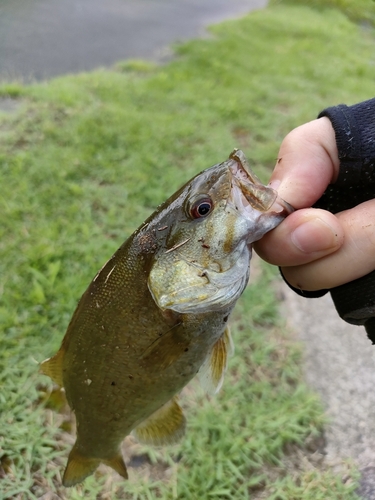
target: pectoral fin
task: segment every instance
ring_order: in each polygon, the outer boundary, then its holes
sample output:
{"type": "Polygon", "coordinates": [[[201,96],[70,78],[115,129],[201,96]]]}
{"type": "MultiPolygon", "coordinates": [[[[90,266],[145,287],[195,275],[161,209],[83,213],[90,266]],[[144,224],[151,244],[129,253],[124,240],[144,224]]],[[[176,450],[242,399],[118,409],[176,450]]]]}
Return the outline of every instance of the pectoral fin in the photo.
{"type": "Polygon", "coordinates": [[[227,354],[228,357],[232,356],[234,353],[234,343],[231,334],[229,326],[228,325],[224,332],[224,341],[226,346],[227,354]]]}
{"type": "Polygon", "coordinates": [[[64,352],[61,348],[56,354],[56,355],[43,361],[40,366],[40,372],[50,377],[52,381],[61,387],[63,387],[63,372],[62,368],[64,352]]]}
{"type": "Polygon", "coordinates": [[[141,356],[140,361],[143,364],[147,364],[148,368],[152,365],[155,369],[162,370],[167,368],[180,358],[188,347],[189,345],[189,340],[178,329],[179,324],[161,336],[151,344],[141,356]]]}
{"type": "Polygon", "coordinates": [[[186,421],[181,408],[177,402],[177,398],[175,397],[164,405],[146,420],[136,427],[133,431],[133,433],[138,440],[143,444],[160,445],[172,444],[178,441],[184,434],[186,425],[186,421]]]}
{"type": "Polygon", "coordinates": [[[233,344],[229,328],[227,327],[224,333],[214,345],[208,356],[207,356],[198,373],[198,377],[204,390],[209,394],[212,395],[216,394],[222,386],[227,365],[228,354],[232,354],[233,350],[233,344]]]}

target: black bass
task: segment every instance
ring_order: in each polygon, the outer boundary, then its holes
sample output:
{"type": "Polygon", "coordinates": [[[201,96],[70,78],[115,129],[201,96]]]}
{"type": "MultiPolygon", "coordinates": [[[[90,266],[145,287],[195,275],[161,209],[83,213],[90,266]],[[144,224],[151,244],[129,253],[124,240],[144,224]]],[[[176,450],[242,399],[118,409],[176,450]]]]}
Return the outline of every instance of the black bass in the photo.
{"type": "Polygon", "coordinates": [[[64,486],[74,485],[93,473],[100,463],[107,464],[126,479],[127,471],[119,448],[124,437],[132,432],[140,442],[158,445],[175,443],[184,433],[185,419],[177,400],[178,393],[197,373],[208,392],[215,393],[221,386],[231,345],[227,319],[248,282],[252,243],[277,226],[293,209],[270,188],[263,185],[250,170],[243,152],[236,149],[227,160],[204,171],[193,178],[155,211],[118,250],[97,274],[80,300],[57,354],[42,363],[41,371],[66,390],[67,401],[77,418],[77,439],[70,453],[63,479],[64,486]]]}

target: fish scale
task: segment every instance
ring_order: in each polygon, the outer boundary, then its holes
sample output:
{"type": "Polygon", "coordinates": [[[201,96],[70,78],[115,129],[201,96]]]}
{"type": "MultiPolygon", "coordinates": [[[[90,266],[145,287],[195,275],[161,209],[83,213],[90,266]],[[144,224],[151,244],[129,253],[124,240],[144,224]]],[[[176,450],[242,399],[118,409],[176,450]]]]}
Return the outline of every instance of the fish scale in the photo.
{"type": "Polygon", "coordinates": [[[110,466],[126,479],[127,473],[120,449],[121,441],[131,432],[142,442],[157,445],[173,443],[183,436],[185,429],[185,419],[177,399],[178,393],[197,373],[209,393],[216,393],[222,384],[232,343],[227,320],[248,281],[252,242],[279,224],[293,209],[279,198],[274,190],[263,185],[250,170],[243,152],[235,150],[227,160],[200,173],[188,182],[154,212],[126,241],[97,274],[80,300],[57,354],[42,363],[41,371],[65,388],[67,399],[77,418],[77,439],[70,453],[63,478],[64,486],[73,486],[94,472],[101,462],[110,466]]]}

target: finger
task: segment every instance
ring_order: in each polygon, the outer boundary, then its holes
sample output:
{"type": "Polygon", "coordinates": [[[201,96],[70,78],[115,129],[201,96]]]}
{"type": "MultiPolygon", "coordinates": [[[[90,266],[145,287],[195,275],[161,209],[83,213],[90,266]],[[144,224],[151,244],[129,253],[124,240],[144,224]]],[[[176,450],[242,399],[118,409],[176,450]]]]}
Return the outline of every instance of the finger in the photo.
{"type": "Polygon", "coordinates": [[[292,266],[296,267],[317,260],[338,250],[344,241],[344,231],[337,217],[329,212],[323,210],[310,208],[298,210],[289,216],[275,229],[266,235],[258,242],[254,246],[257,253],[265,260],[270,263],[280,266],[292,266]]]}
{"type": "Polygon", "coordinates": [[[301,266],[283,267],[281,272],[292,286],[305,290],[316,290],[335,287],[364,276],[375,269],[375,200],[371,200],[352,209],[336,214],[344,232],[344,241],[341,247],[335,252],[318,260],[301,266]]]}
{"type": "Polygon", "coordinates": [[[292,205],[295,209],[310,207],[320,198],[328,185],[336,180],[339,168],[339,162],[334,130],[329,119],[324,117],[305,124],[295,129],[287,135],[281,145],[278,160],[271,177],[270,186],[277,190],[282,198],[292,205]]]}

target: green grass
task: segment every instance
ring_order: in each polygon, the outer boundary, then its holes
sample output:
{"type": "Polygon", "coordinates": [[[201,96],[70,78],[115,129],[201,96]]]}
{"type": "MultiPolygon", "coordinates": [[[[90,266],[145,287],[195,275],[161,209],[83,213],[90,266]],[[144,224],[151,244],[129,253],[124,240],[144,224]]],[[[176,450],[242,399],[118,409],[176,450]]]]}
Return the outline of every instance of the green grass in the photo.
{"type": "Polygon", "coordinates": [[[219,397],[208,400],[193,383],[183,399],[189,424],[187,436],[179,446],[158,450],[133,446],[131,454],[144,464],[131,470],[131,481],[124,484],[106,470],[87,480],[83,487],[66,490],[60,487],[60,477],[71,442],[71,419],[66,410],[52,411],[62,405],[47,379],[37,373],[39,362],[57,350],[77,301],[98,268],[155,207],[196,172],[226,158],[234,146],[243,148],[257,172],[265,181],[274,165],[280,141],[290,129],[315,117],[322,108],[342,102],[350,104],[373,96],[375,70],[373,54],[374,33],[357,26],[340,10],[279,5],[211,28],[211,39],[193,41],[177,48],[178,58],[166,66],[158,67],[141,62],[118,64],[114,69],[66,77],[27,87],[13,81],[0,86],[0,96],[10,96],[19,102],[18,112],[0,117],[0,413],[0,498],[34,499],[53,489],[63,498],[129,498],[142,500],[152,498],[289,499],[317,500],[321,498],[354,499],[355,480],[344,482],[327,468],[286,465],[298,448],[309,458],[306,443],[318,439],[324,420],[318,399],[301,384],[300,353],[280,329],[276,300],[269,282],[275,274],[265,267],[260,279],[252,283],[237,307],[232,329],[237,351],[219,397]]]}
{"type": "MultiPolygon", "coordinates": [[[[366,24],[375,25],[375,0],[358,0],[354,1],[350,0],[309,0],[303,3],[314,8],[320,9],[324,11],[327,7],[327,5],[337,8],[354,21],[366,25],[366,24]]],[[[301,4],[300,0],[271,0],[271,5],[296,5],[301,4]]]]}

